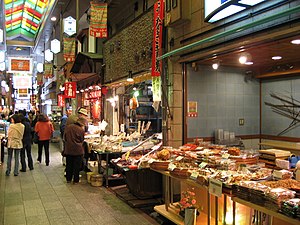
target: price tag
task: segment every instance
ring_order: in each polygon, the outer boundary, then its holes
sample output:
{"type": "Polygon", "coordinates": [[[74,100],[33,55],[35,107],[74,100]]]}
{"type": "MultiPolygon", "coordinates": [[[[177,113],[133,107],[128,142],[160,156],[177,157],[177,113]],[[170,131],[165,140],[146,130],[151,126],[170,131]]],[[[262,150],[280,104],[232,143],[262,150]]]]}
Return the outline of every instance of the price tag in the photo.
{"type": "Polygon", "coordinates": [[[149,161],[148,159],[148,163],[150,164],[154,162],[155,161],[152,157],[149,161]]]}
{"type": "Polygon", "coordinates": [[[193,179],[197,179],[197,178],[199,174],[197,171],[193,171],[191,174],[190,178],[193,179]]]}
{"type": "Polygon", "coordinates": [[[230,154],[226,153],[222,155],[223,160],[224,159],[228,159],[230,156],[230,154]]]}
{"type": "Polygon", "coordinates": [[[282,175],[283,175],[281,171],[275,170],[273,172],[273,176],[275,180],[281,180],[282,179],[282,175]]]}
{"type": "Polygon", "coordinates": [[[201,162],[199,166],[199,168],[201,168],[202,169],[206,167],[208,163],[206,162],[201,162]]]}
{"type": "Polygon", "coordinates": [[[222,196],[222,182],[218,180],[214,179],[211,179],[210,177],[209,182],[209,193],[215,196],[220,197],[222,196]]]}
{"type": "Polygon", "coordinates": [[[171,162],[168,166],[168,170],[173,171],[176,167],[176,165],[172,163],[171,162]]]}
{"type": "Polygon", "coordinates": [[[183,156],[179,156],[174,160],[179,161],[183,159],[183,156]]]}
{"type": "Polygon", "coordinates": [[[116,163],[120,161],[122,159],[120,157],[114,160],[115,164],[116,163]]]}
{"type": "Polygon", "coordinates": [[[125,159],[128,160],[130,153],[130,151],[129,151],[125,153],[125,159]]]}

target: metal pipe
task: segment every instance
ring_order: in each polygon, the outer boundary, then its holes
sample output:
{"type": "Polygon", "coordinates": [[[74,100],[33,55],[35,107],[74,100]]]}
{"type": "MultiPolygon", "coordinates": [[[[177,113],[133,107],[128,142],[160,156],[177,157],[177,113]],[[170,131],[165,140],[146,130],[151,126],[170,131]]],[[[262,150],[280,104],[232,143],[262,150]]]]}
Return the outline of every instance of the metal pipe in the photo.
{"type": "Polygon", "coordinates": [[[277,19],[282,17],[292,15],[290,14],[296,13],[300,11],[300,5],[295,7],[294,7],[281,12],[261,19],[250,23],[248,23],[242,26],[226,31],[220,33],[212,36],[195,42],[171,51],[157,58],[159,60],[161,60],[170,56],[177,54],[181,52],[198,46],[202,44],[214,41],[232,34],[235,34],[265,23],[276,20],[277,19]]]}

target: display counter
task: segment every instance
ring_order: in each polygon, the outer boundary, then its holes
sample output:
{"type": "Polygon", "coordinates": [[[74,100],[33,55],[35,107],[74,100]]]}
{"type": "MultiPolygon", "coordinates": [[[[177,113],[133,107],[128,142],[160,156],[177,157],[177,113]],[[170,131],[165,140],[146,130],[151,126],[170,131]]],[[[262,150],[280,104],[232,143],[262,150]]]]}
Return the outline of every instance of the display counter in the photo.
{"type": "Polygon", "coordinates": [[[209,191],[209,186],[201,185],[190,179],[182,179],[172,176],[169,171],[153,170],[164,175],[166,179],[165,198],[165,204],[161,205],[155,206],[154,210],[167,218],[176,224],[180,225],[184,225],[184,220],[179,214],[179,210],[176,203],[173,202],[172,180],[175,179],[179,181],[183,190],[193,187],[197,196],[197,200],[200,204],[200,216],[197,217],[196,225],[225,224],[248,225],[250,224],[261,225],[265,224],[270,225],[300,225],[300,220],[292,218],[278,212],[236,197],[228,189],[223,187],[222,192],[222,196],[219,197],[209,191]]]}

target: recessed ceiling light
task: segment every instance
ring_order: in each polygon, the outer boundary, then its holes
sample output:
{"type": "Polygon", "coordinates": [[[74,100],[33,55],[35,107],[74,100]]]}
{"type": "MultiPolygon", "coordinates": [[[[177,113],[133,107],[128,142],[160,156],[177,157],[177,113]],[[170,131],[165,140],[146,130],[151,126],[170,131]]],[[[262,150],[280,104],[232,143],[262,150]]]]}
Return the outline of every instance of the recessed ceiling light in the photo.
{"type": "Polygon", "coordinates": [[[51,21],[56,21],[57,19],[54,15],[52,18],[51,16],[51,21]]]}
{"type": "Polygon", "coordinates": [[[241,64],[245,64],[247,61],[247,56],[244,55],[239,57],[239,61],[241,64]]]}
{"type": "Polygon", "coordinates": [[[273,56],[272,59],[275,60],[279,60],[283,58],[280,56],[273,56]]]}
{"type": "Polygon", "coordinates": [[[292,40],[291,43],[294,44],[299,45],[300,43],[300,39],[294,39],[296,40],[292,40]]]}
{"type": "Polygon", "coordinates": [[[252,61],[248,61],[248,62],[243,63],[246,65],[253,65],[253,62],[252,61]]]}

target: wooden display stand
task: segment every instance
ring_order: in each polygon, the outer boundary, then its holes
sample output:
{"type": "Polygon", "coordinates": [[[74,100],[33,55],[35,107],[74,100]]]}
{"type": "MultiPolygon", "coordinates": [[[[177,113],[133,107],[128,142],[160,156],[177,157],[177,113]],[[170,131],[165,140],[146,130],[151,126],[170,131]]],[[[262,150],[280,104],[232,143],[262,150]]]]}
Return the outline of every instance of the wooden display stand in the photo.
{"type": "Polygon", "coordinates": [[[280,213],[238,198],[230,195],[232,194],[224,189],[223,190],[222,198],[210,194],[207,186],[203,186],[190,179],[181,179],[177,177],[172,177],[168,171],[164,171],[154,170],[164,175],[166,179],[166,186],[164,195],[165,197],[165,204],[153,207],[155,211],[167,218],[176,224],[183,225],[183,218],[179,216],[179,210],[173,201],[172,180],[175,179],[180,181],[181,185],[181,190],[185,190],[193,188],[196,195],[197,204],[199,208],[200,214],[197,218],[196,224],[199,225],[221,224],[223,225],[227,224],[238,225],[252,225],[250,224],[260,225],[264,224],[269,225],[300,225],[300,220],[294,219],[280,213]],[[253,218],[252,214],[255,214],[255,223],[253,223],[253,218]],[[265,214],[266,220],[262,221],[265,214]]]}

